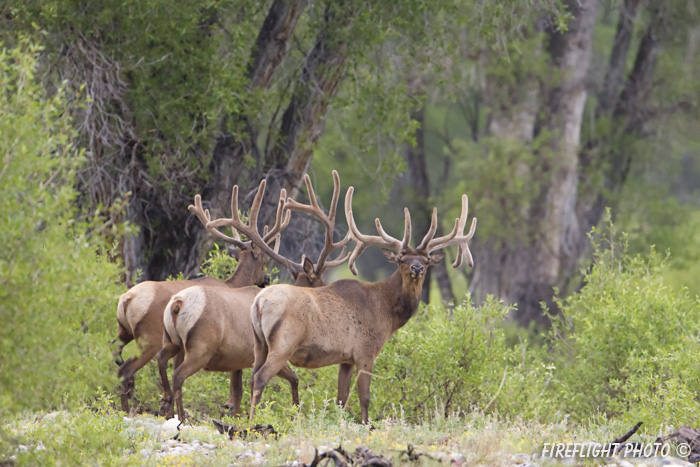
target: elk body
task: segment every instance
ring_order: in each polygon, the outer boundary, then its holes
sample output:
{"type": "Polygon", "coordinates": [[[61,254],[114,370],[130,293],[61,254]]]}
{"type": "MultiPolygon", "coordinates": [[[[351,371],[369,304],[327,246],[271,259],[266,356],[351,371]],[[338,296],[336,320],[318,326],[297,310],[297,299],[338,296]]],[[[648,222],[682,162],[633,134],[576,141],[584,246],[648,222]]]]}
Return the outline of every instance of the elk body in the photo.
{"type": "MultiPolygon", "coordinates": [[[[182,385],[188,377],[200,370],[232,372],[231,390],[234,413],[240,413],[240,404],[242,396],[242,370],[253,366],[255,360],[253,331],[250,319],[250,308],[260,289],[255,287],[247,287],[236,289],[225,289],[218,287],[194,286],[175,294],[165,308],[163,318],[165,330],[162,349],[158,354],[159,370],[165,393],[162,407],[168,419],[174,415],[174,397],[180,421],[185,418],[182,400],[182,385]],[[171,391],[166,372],[168,360],[184,350],[185,360],[173,371],[173,387],[171,391]]],[[[325,269],[344,263],[348,258],[341,253],[339,260],[327,260],[331,252],[349,241],[348,237],[338,242],[333,242],[335,215],[339,193],[339,177],[334,170],[334,190],[329,215],[325,215],[317,203],[309,177],[304,177],[312,205],[304,205],[292,200],[285,201],[285,209],[309,212],[318,217],[326,227],[326,242],[315,265],[307,258],[303,258],[302,263],[295,263],[269,250],[255,228],[255,221],[259,204],[254,200],[249,225],[243,224],[237,214],[237,186],[233,190],[232,201],[233,218],[210,222],[206,228],[211,229],[224,225],[230,225],[237,231],[243,232],[254,243],[258,243],[268,256],[287,266],[297,285],[315,287],[323,285],[322,274],[325,269]]],[[[292,390],[293,403],[298,405],[298,379],[286,363],[274,373],[290,382],[292,390]]]]}
{"type": "Polygon", "coordinates": [[[339,363],[338,403],[344,406],[348,399],[353,365],[358,367],[357,383],[363,424],[368,422],[370,377],[377,357],[388,339],[416,313],[427,268],[443,259],[444,253],[436,251],[452,244],[459,245],[458,257],[453,266],[458,267],[466,255],[469,266],[474,264],[467,242],[475,232],[477,219],[473,219],[469,234],[463,235],[468,210],[467,197],[462,196],[462,211],[451,234],[433,240],[437,227],[437,210],[433,210],[431,227],[418,248],[410,248],[411,227],[409,210],[405,209],[404,239],[400,241],[384,233],[378,218],[375,222],[379,236],[362,235],[356,227],[351,210],[353,187],[346,196],[345,209],[352,240],[358,244],[350,257],[350,269],[356,274],[354,262],[367,246],[377,246],[388,248],[382,251],[388,260],[398,264],[398,270],[383,282],[367,283],[351,280],[339,280],[327,286],[315,289],[305,289],[284,285],[271,286],[258,294],[251,309],[251,318],[255,335],[255,361],[253,369],[253,389],[251,407],[251,419],[270,378],[289,362],[296,366],[312,369],[339,363]]]}
{"type": "MultiPolygon", "coordinates": [[[[129,412],[129,400],[134,390],[134,374],[155,357],[162,347],[163,339],[163,311],[173,295],[191,286],[202,285],[209,287],[236,288],[255,285],[261,287],[268,284],[269,280],[264,271],[266,257],[257,245],[239,242],[236,249],[230,249],[238,259],[237,268],[229,278],[224,281],[209,277],[204,277],[191,280],[169,281],[148,281],[140,283],[121,295],[117,306],[118,338],[121,342],[115,353],[115,360],[119,366],[118,375],[123,380],[120,394],[122,410],[129,412]],[[133,357],[124,362],[121,356],[123,348],[134,339],[141,352],[138,357],[133,357]]],[[[282,210],[278,209],[276,224],[265,237],[266,243],[275,240],[280,231],[288,225],[289,218],[281,219],[282,210]]],[[[208,213],[202,209],[201,198],[195,197],[195,206],[189,206],[189,210],[196,214],[202,223],[206,224],[209,220],[208,213]]],[[[280,194],[280,202],[287,196],[284,189],[280,194]]],[[[231,407],[233,403],[231,393],[226,407],[231,407]]],[[[176,358],[176,365],[182,362],[182,354],[176,358]]]]}

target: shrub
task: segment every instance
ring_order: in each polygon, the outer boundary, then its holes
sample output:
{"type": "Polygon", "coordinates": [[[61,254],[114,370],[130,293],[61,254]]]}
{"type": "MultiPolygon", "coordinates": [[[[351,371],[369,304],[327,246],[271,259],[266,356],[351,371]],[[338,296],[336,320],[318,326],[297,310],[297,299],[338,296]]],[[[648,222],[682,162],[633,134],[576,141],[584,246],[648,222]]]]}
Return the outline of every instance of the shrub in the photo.
{"type": "Polygon", "coordinates": [[[700,365],[698,354],[698,332],[700,328],[700,306],[683,290],[674,290],[666,286],[663,280],[664,260],[652,249],[648,257],[627,255],[624,236],[620,242],[611,225],[601,241],[594,241],[594,263],[582,290],[559,303],[562,313],[552,333],[552,363],[556,368],[550,394],[553,407],[569,412],[575,419],[582,420],[600,411],[612,417],[629,417],[643,420],[648,424],[660,423],[691,424],[697,421],[700,405],[698,399],[700,392],[700,365]]]}
{"type": "Polygon", "coordinates": [[[60,406],[74,407],[91,398],[103,387],[112,389],[117,382],[107,343],[113,337],[115,298],[120,293],[116,284],[118,268],[103,256],[106,246],[97,235],[91,235],[91,225],[76,218],[72,206],[76,193],[73,184],[76,169],[84,160],[74,143],[74,133],[70,126],[67,97],[61,89],[49,97],[34,77],[38,47],[25,40],[15,50],[0,48],[0,156],[0,213],[0,313],[4,337],[0,342],[0,419],[24,409],[50,409],[60,406]]]}

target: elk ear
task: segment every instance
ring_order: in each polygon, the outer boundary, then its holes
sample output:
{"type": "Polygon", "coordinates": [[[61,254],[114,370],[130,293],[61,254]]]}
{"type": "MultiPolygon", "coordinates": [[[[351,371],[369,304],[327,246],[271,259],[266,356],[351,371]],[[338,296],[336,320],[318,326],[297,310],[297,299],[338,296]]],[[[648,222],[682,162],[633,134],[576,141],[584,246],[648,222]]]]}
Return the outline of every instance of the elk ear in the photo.
{"type": "Polygon", "coordinates": [[[230,246],[227,246],[227,251],[229,255],[237,260],[239,259],[239,255],[240,251],[238,248],[230,246]]]}
{"type": "Polygon", "coordinates": [[[442,261],[445,258],[446,254],[445,252],[436,252],[438,253],[434,253],[429,256],[429,265],[433,265],[438,263],[442,261]]]}
{"type": "Polygon", "coordinates": [[[383,249],[381,249],[382,254],[384,255],[387,260],[394,263],[398,263],[399,261],[399,256],[393,252],[389,250],[383,249]]]}
{"type": "Polygon", "coordinates": [[[311,278],[315,276],[315,272],[314,265],[308,257],[305,257],[303,263],[303,269],[306,274],[309,278],[311,278]]]}

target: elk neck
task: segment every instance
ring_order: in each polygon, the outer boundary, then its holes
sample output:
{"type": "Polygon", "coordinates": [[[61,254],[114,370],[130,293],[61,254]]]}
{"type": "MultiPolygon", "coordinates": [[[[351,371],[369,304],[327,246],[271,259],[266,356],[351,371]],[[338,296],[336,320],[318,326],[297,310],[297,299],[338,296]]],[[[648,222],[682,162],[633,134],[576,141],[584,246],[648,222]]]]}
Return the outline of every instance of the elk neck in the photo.
{"type": "Polygon", "coordinates": [[[425,275],[416,280],[404,279],[398,269],[390,277],[380,283],[384,289],[390,308],[390,312],[392,320],[392,333],[405,325],[414,315],[417,310],[419,304],[421,292],[425,275]]]}

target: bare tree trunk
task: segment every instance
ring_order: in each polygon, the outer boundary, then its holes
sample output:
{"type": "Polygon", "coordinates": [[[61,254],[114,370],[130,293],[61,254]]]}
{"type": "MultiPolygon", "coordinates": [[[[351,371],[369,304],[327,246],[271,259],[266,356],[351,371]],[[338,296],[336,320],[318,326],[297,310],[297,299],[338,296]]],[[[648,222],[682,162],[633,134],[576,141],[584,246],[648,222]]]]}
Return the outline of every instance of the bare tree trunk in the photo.
{"type": "MultiPolygon", "coordinates": [[[[548,321],[541,311],[541,302],[552,308],[553,288],[559,285],[572,239],[582,235],[575,212],[578,178],[578,150],[582,115],[586,96],[584,80],[589,64],[592,38],[598,4],[596,0],[570,0],[565,2],[573,16],[566,33],[549,30],[549,54],[552,64],[562,72],[562,78],[556,86],[545,91],[543,97],[545,101],[534,133],[545,129],[552,134],[548,147],[557,157],[541,157],[537,171],[547,175],[528,211],[523,214],[529,235],[515,240],[515,248],[485,242],[485,249],[478,256],[479,263],[470,287],[479,301],[489,292],[518,305],[511,317],[523,326],[533,321],[544,324],[548,321]]],[[[508,119],[502,122],[500,118],[492,118],[490,124],[491,134],[503,133],[522,140],[529,137],[530,112],[524,112],[522,118],[508,119]]],[[[529,168],[516,168],[527,172],[529,168]]]]}
{"type": "MultiPolygon", "coordinates": [[[[552,62],[563,74],[563,80],[544,94],[546,101],[539,111],[540,118],[534,133],[545,129],[552,135],[548,147],[557,156],[540,158],[538,169],[547,176],[529,210],[522,216],[531,232],[507,246],[496,241],[485,240],[476,252],[477,267],[470,288],[481,301],[488,292],[519,306],[511,317],[524,326],[532,322],[546,324],[547,318],[541,313],[541,302],[556,313],[552,299],[554,287],[565,290],[577,273],[579,262],[590,244],[585,234],[599,222],[605,207],[626,181],[633,155],[610,144],[603,146],[601,141],[591,140],[583,149],[579,148],[582,114],[586,96],[584,81],[587,71],[598,2],[569,0],[567,4],[574,18],[565,34],[549,31],[549,53],[552,62]],[[605,168],[602,182],[588,178],[588,171],[605,168]]],[[[639,1],[627,0],[622,3],[615,43],[599,98],[598,116],[608,115],[613,119],[617,137],[622,133],[639,136],[643,125],[649,117],[645,107],[648,94],[652,87],[656,60],[660,47],[660,39],[667,25],[668,6],[664,1],[650,5],[651,17],[638,48],[633,69],[623,84],[624,67],[630,44],[632,27],[639,1]]],[[[517,138],[527,141],[528,128],[515,124],[528,119],[508,119],[497,115],[491,119],[489,129],[492,135],[517,138]]],[[[528,168],[521,168],[526,175],[528,168]]]]}

